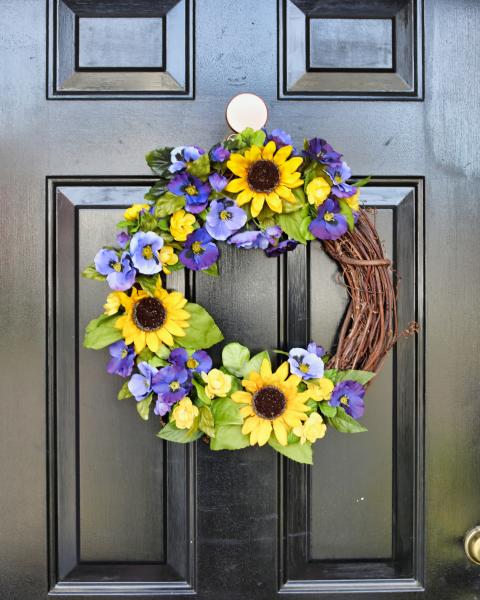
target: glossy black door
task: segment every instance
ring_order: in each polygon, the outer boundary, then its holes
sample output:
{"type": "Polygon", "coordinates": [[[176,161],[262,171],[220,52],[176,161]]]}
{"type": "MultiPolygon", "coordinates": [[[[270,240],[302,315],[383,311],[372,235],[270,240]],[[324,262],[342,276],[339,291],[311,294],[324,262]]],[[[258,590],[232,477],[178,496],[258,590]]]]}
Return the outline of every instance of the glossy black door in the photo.
{"type": "MultiPolygon", "coordinates": [[[[3,482],[0,498],[0,597],[28,600],[57,596],[177,597],[195,595],[202,600],[296,598],[380,598],[473,599],[480,593],[478,568],[467,561],[461,544],[464,533],[479,522],[478,404],[476,398],[477,341],[480,328],[477,317],[478,193],[478,27],[480,6],[466,0],[384,0],[376,2],[289,0],[222,2],[216,0],[4,0],[0,5],[0,87],[2,298],[0,448],[3,482]],[[140,198],[151,180],[142,156],[154,146],[194,143],[207,147],[227,134],[223,111],[231,95],[251,90],[265,98],[270,110],[269,126],[288,129],[299,145],[305,136],[320,134],[344,152],[356,175],[374,175],[364,197],[376,210],[377,225],[401,276],[399,314],[402,326],[417,318],[423,329],[416,339],[402,340],[369,392],[366,421],[370,433],[359,436],[330,435],[317,446],[311,470],[282,460],[267,448],[213,454],[201,443],[185,449],[155,440],[156,422],[141,423],[129,404],[115,401],[115,385],[96,354],[81,348],[81,329],[103,301],[101,288],[78,276],[99,245],[112,239],[112,224],[124,206],[140,198]]],[[[175,276],[174,285],[210,309],[230,340],[235,338],[253,349],[287,347],[313,339],[331,345],[348,297],[335,280],[335,267],[316,243],[280,259],[224,248],[222,278],[175,276]]]]}

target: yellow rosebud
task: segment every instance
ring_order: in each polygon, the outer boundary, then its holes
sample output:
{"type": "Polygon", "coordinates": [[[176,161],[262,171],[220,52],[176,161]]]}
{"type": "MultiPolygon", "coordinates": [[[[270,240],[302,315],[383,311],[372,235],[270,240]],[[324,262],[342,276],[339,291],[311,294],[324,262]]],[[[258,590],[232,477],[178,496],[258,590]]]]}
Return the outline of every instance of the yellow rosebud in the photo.
{"type": "Polygon", "coordinates": [[[330,400],[334,387],[334,383],[326,377],[322,377],[322,378],[313,383],[308,384],[308,391],[312,399],[316,401],[330,400]]]}
{"type": "Polygon", "coordinates": [[[325,424],[322,418],[318,412],[312,412],[309,416],[305,423],[296,427],[292,430],[294,434],[300,438],[300,442],[303,446],[307,440],[313,444],[316,440],[324,437],[327,429],[325,424]]]}
{"type": "Polygon", "coordinates": [[[172,420],[175,421],[175,424],[178,429],[190,429],[192,426],[196,417],[199,415],[199,410],[197,406],[193,405],[189,397],[185,397],[177,403],[172,412],[172,420]]]}
{"type": "Polygon", "coordinates": [[[104,313],[109,316],[113,315],[117,313],[119,309],[121,304],[120,297],[120,292],[112,292],[108,294],[106,301],[104,305],[104,313]]]}
{"type": "Polygon", "coordinates": [[[131,221],[135,221],[138,217],[139,213],[143,210],[149,210],[150,206],[147,204],[134,204],[124,211],[124,218],[127,220],[131,221]]]}
{"type": "Polygon", "coordinates": [[[208,397],[212,400],[215,396],[220,397],[225,397],[231,389],[231,376],[224,373],[218,369],[211,369],[208,374],[202,371],[202,377],[206,384],[205,391],[208,397]]]}
{"type": "Polygon", "coordinates": [[[358,191],[353,195],[344,199],[347,203],[348,205],[353,211],[358,212],[360,208],[359,204],[360,190],[356,190],[358,191]]]}
{"type": "Polygon", "coordinates": [[[188,235],[193,232],[194,228],[193,226],[195,222],[195,216],[190,213],[186,213],[186,210],[180,209],[175,212],[172,216],[170,222],[170,231],[175,240],[182,242],[186,241],[188,235]]]}
{"type": "Polygon", "coordinates": [[[327,181],[322,177],[316,177],[307,185],[306,190],[307,196],[309,203],[314,205],[318,207],[326,200],[331,191],[331,187],[327,181]]]}
{"type": "Polygon", "coordinates": [[[170,270],[165,265],[174,265],[179,261],[178,257],[175,253],[173,248],[170,246],[163,246],[159,252],[159,257],[161,262],[163,266],[163,272],[170,275],[170,270]]]}

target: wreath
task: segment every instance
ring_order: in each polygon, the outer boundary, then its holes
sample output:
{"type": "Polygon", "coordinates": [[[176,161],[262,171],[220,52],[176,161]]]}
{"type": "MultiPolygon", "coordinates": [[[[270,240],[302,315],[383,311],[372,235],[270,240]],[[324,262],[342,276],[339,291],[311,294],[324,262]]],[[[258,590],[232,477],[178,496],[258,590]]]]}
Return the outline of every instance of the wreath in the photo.
{"type": "Polygon", "coordinates": [[[145,156],[148,164],[158,178],[141,202],[128,207],[118,225],[117,246],[101,248],[83,273],[85,277],[106,282],[110,288],[102,314],[87,325],[84,342],[85,348],[110,350],[107,372],[125,378],[117,399],[134,399],[139,417],[147,421],[153,412],[160,421],[159,439],[188,444],[203,436],[213,450],[235,450],[251,445],[267,445],[297,462],[312,464],[312,444],[325,436],[329,426],[346,433],[367,431],[361,424],[366,387],[399,337],[391,263],[386,257],[369,210],[360,205],[360,189],[369,179],[351,183],[351,171],[341,155],[320,137],[304,141],[303,151],[295,148],[287,132],[245,129],[207,151],[195,145],[156,149],[145,156]],[[201,306],[187,300],[181,292],[168,289],[168,275],[185,268],[218,277],[221,241],[245,250],[258,249],[273,258],[318,238],[326,252],[338,263],[351,299],[341,326],[333,355],[313,341],[304,348],[275,351],[286,357],[276,369],[267,350],[251,356],[248,348],[236,342],[223,346],[220,365],[215,367],[207,350],[222,341],[223,335],[210,314],[201,306]]]}

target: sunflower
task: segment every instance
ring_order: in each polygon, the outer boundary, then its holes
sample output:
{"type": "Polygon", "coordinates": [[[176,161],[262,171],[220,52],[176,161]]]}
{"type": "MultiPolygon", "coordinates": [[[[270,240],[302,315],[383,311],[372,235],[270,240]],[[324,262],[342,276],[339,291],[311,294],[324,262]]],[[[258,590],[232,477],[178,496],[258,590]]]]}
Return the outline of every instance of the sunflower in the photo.
{"type": "Polygon", "coordinates": [[[287,436],[291,429],[300,426],[307,418],[306,412],[310,409],[304,404],[310,394],[296,391],[301,378],[296,375],[289,375],[288,362],[284,362],[275,373],[272,373],[270,361],[264,358],[259,372],[253,372],[241,382],[246,391],[235,391],[231,397],[235,402],[246,405],[240,408],[241,415],[244,419],[242,433],[250,436],[250,445],[258,444],[260,447],[268,442],[273,428],[276,438],[281,445],[287,445],[287,436]]]}
{"type": "Polygon", "coordinates": [[[162,343],[168,346],[174,346],[173,336],[182,337],[186,335],[184,330],[189,327],[188,320],[191,314],[183,308],[188,302],[180,292],[167,292],[158,282],[153,296],[144,290],[138,290],[134,287],[130,296],[122,292],[118,293],[120,303],[125,309],[125,313],[120,316],[116,322],[115,326],[122,331],[126,344],[134,343],[136,354],[140,353],[146,346],[153,352],[157,351],[162,343]]]}
{"type": "Polygon", "coordinates": [[[236,199],[239,207],[251,201],[251,213],[253,217],[257,216],[263,208],[265,201],[272,211],[282,213],[282,199],[294,203],[296,200],[292,190],[302,185],[301,175],[297,170],[301,164],[303,159],[298,157],[288,159],[293,149],[290,145],[282,147],[277,152],[275,143],[271,140],[264,148],[253,145],[250,149],[246,150],[244,155],[233,153],[226,165],[237,177],[228,183],[226,191],[239,194],[236,199]]]}

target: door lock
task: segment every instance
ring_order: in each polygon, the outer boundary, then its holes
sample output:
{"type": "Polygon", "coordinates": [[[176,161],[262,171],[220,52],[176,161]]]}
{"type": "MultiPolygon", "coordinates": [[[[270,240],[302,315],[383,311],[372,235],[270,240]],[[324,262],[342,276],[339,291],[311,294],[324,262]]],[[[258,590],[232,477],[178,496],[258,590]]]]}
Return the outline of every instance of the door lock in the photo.
{"type": "Polygon", "coordinates": [[[467,532],[464,539],[464,546],[465,552],[470,561],[476,564],[480,565],[480,526],[477,526],[467,532]]]}

